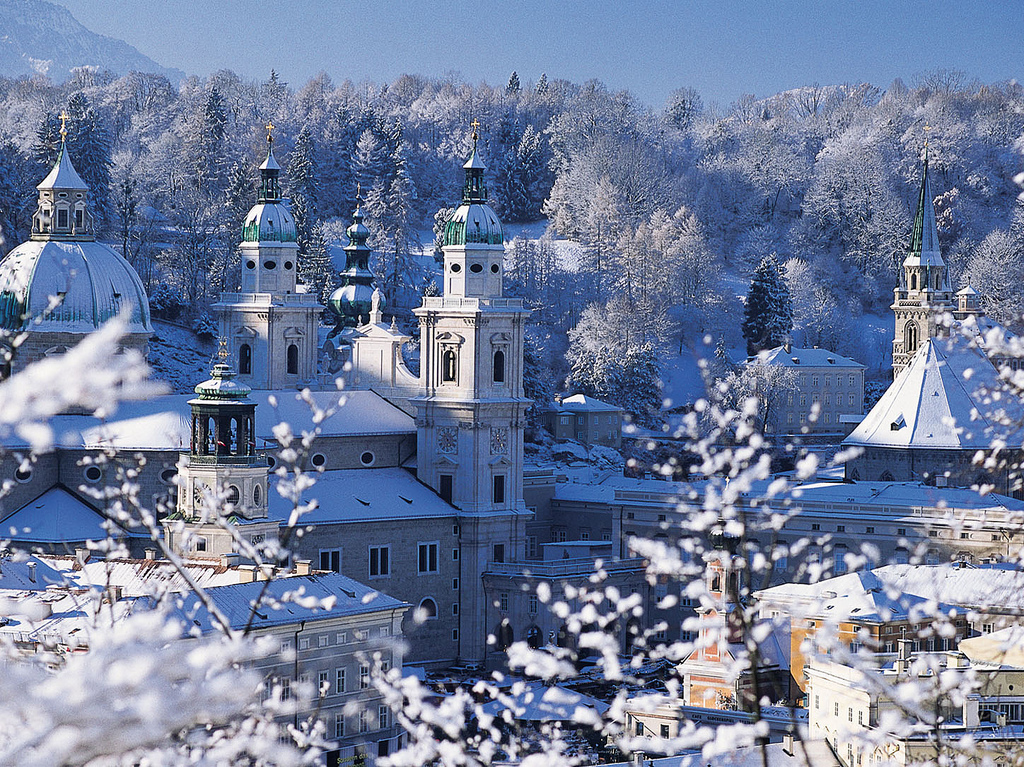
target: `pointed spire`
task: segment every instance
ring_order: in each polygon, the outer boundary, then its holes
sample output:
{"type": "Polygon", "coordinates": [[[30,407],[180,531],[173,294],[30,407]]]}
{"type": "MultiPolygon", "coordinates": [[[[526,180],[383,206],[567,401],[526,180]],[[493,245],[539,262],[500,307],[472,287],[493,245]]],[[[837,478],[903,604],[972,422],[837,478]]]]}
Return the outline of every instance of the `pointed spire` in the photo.
{"type": "Polygon", "coordinates": [[[281,167],[274,156],[273,149],[273,133],[274,125],[269,120],[266,126],[267,132],[267,157],[259,167],[261,178],[261,182],[258,199],[258,203],[277,202],[281,200],[279,177],[281,167]]]}
{"type": "Polygon", "coordinates": [[[378,316],[386,305],[385,296],[378,290],[373,288],[374,277],[369,268],[369,261],[372,251],[367,242],[370,232],[363,222],[359,189],[357,193],[356,208],[353,214],[353,222],[346,231],[350,241],[344,248],[346,255],[346,268],[340,273],[341,285],[329,298],[328,307],[335,316],[336,328],[361,325],[363,315],[376,312],[378,316]]]}
{"type": "Polygon", "coordinates": [[[929,172],[928,144],[926,139],[924,149],[922,178],[910,249],[905,264],[912,264],[924,266],[944,266],[940,251],[933,197],[930,186],[929,172]]]}
{"type": "Polygon", "coordinates": [[[486,190],[483,180],[483,174],[487,167],[479,157],[477,152],[477,148],[479,136],[478,131],[480,124],[475,118],[471,124],[472,130],[473,149],[470,158],[463,166],[466,172],[463,196],[463,203],[486,202],[486,190]]]}

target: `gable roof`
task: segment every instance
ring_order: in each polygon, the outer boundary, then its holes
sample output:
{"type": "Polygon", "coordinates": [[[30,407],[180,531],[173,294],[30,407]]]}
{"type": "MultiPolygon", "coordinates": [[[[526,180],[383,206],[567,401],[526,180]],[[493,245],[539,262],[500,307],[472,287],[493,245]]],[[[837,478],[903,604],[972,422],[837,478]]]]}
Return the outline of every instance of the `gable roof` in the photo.
{"type": "Polygon", "coordinates": [[[849,358],[826,349],[814,348],[790,347],[788,351],[784,346],[779,346],[747,358],[747,364],[757,363],[775,365],[794,368],[807,368],[811,367],[861,369],[865,366],[849,358]]]}
{"type": "Polygon", "coordinates": [[[105,517],[63,487],[54,486],[0,521],[3,537],[11,540],[38,543],[75,543],[90,540],[104,540],[109,536],[103,525],[105,517]]]}
{"type": "Polygon", "coordinates": [[[842,444],[851,445],[909,448],[989,449],[995,437],[1006,439],[1010,447],[1019,447],[1024,441],[1024,434],[1019,424],[1024,423],[1024,408],[1015,397],[1008,396],[995,368],[984,354],[962,337],[954,336],[948,339],[929,339],[920,348],[904,371],[900,373],[876,405],[842,444]],[[1015,425],[1004,427],[1000,424],[1006,420],[1015,425]]]}

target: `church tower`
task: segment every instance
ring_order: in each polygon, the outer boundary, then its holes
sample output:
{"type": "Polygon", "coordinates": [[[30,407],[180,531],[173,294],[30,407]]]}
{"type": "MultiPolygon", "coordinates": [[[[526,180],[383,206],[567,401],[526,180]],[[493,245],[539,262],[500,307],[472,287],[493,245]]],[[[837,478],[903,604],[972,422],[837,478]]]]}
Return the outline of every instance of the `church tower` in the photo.
{"type": "Polygon", "coordinates": [[[295,222],[288,205],[281,195],[279,177],[281,168],[273,153],[272,124],[268,124],[268,155],[259,168],[261,179],[257,202],[246,216],[240,247],[242,277],[239,293],[223,293],[214,308],[218,312],[221,337],[227,340],[230,357],[236,364],[238,379],[255,389],[275,390],[313,385],[317,376],[318,336],[319,319],[323,309],[313,294],[306,292],[306,286],[297,283],[298,250],[295,222]]]}
{"type": "Polygon", "coordinates": [[[893,370],[895,378],[906,368],[917,350],[927,339],[948,334],[942,322],[943,314],[954,312],[955,306],[946,268],[940,252],[932,193],[930,188],[928,158],[926,141],[921,185],[911,244],[908,254],[903,263],[903,269],[891,308],[895,316],[895,328],[893,344],[893,370]]]}
{"type": "Polygon", "coordinates": [[[211,372],[211,378],[195,387],[198,397],[189,401],[191,412],[190,452],[180,457],[178,480],[179,484],[177,508],[165,524],[168,543],[183,553],[200,557],[215,557],[231,553],[238,548],[224,521],[244,531],[243,540],[257,545],[277,535],[277,523],[268,519],[268,462],[255,448],[255,402],[249,398],[251,388],[235,379],[237,375],[225,361],[226,349],[211,372]],[[221,521],[211,518],[210,508],[217,508],[221,521]]]}
{"type": "Polygon", "coordinates": [[[443,296],[424,297],[422,306],[415,310],[421,333],[421,394],[410,401],[416,410],[418,477],[460,510],[460,548],[464,574],[460,594],[462,623],[461,656],[468,660],[482,660],[485,648],[484,593],[478,574],[488,572],[495,565],[519,560],[525,553],[525,522],[528,514],[522,497],[524,413],[530,401],[523,396],[523,332],[528,313],[521,300],[502,296],[503,240],[502,224],[485,199],[484,164],[477,153],[477,135],[474,130],[472,155],[466,163],[462,202],[446,225],[443,240],[443,296]]]}

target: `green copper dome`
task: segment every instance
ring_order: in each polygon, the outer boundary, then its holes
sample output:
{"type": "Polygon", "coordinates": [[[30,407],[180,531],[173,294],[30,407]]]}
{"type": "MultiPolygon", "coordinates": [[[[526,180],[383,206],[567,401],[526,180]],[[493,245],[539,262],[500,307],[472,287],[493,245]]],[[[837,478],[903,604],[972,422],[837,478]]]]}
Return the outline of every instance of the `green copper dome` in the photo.
{"type": "Polygon", "coordinates": [[[280,195],[279,176],[281,167],[274,156],[272,147],[273,139],[268,132],[268,155],[259,168],[261,180],[257,203],[247,214],[243,227],[242,242],[274,242],[291,243],[296,242],[297,232],[294,218],[287,204],[280,195]]]}
{"type": "Polygon", "coordinates": [[[353,216],[353,222],[346,231],[351,243],[344,248],[346,255],[346,267],[341,273],[341,286],[332,293],[328,300],[328,307],[335,318],[336,328],[347,327],[355,327],[370,316],[373,306],[373,296],[376,291],[378,298],[378,310],[383,310],[385,302],[382,294],[373,287],[374,277],[368,266],[372,251],[367,242],[370,232],[363,222],[361,207],[357,206],[353,216]]]}
{"type": "Polygon", "coordinates": [[[502,245],[504,241],[502,224],[494,211],[487,203],[487,194],[483,176],[487,167],[479,157],[477,149],[477,133],[473,132],[473,151],[468,161],[464,164],[465,178],[462,203],[445,225],[443,236],[443,246],[462,246],[470,244],[502,245]]]}

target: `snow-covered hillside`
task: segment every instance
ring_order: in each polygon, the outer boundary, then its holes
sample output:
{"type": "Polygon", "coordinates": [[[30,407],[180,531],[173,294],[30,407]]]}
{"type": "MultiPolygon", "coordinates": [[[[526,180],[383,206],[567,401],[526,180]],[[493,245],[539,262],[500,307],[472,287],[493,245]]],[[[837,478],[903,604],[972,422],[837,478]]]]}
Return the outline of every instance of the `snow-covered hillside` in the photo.
{"type": "Polygon", "coordinates": [[[67,78],[73,68],[85,66],[111,71],[121,75],[134,71],[161,74],[176,84],[185,74],[179,70],[163,67],[123,41],[92,32],[77,21],[67,9],[44,0],[0,0],[0,74],[11,77],[22,75],[44,74],[59,82],[67,78]]]}

